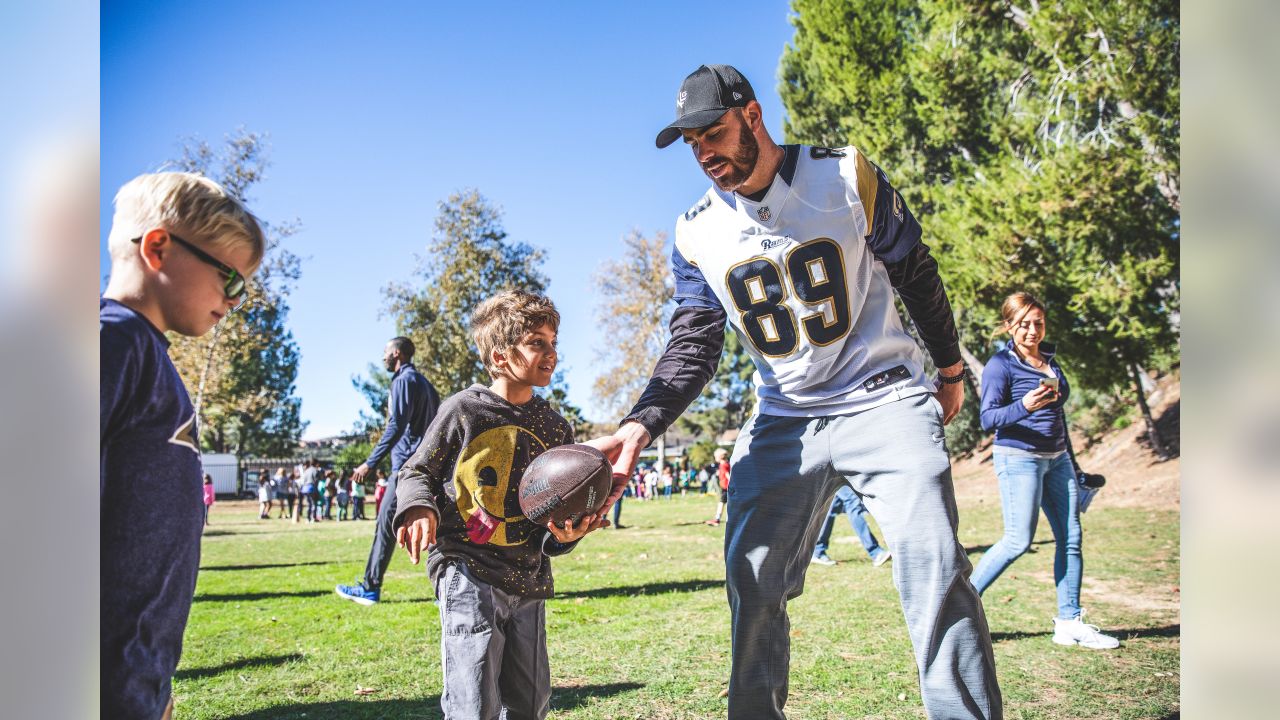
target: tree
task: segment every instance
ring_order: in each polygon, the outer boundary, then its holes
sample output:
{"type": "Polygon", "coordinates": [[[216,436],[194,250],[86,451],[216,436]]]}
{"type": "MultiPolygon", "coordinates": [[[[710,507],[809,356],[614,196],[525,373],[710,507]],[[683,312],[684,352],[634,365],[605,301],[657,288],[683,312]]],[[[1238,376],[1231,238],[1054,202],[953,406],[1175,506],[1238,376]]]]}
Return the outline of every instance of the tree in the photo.
{"type": "Polygon", "coordinates": [[[412,339],[419,351],[432,358],[421,370],[444,396],[478,383],[488,384],[490,378],[470,337],[469,326],[472,309],[501,290],[516,289],[543,294],[548,283],[540,268],[545,254],[527,243],[510,241],[501,223],[501,210],[491,204],[475,189],[452,193],[448,199],[439,203],[434,233],[423,257],[419,256],[412,283],[393,283],[384,288],[385,309],[395,320],[397,332],[412,339]]]}
{"type": "Polygon", "coordinates": [[[1029,290],[1049,304],[1051,328],[1064,362],[1085,386],[1110,389],[1129,382],[1135,366],[1176,354],[1178,305],[1179,140],[1178,9],[1171,1],[1141,4],[1076,0],[1021,8],[1011,3],[873,2],[862,0],[793,0],[795,39],[783,54],[781,95],[788,110],[787,139],[833,145],[856,144],[882,165],[920,219],[941,266],[971,368],[976,364],[969,347],[990,352],[1000,302],[1009,291],[1029,290]]]}
{"type": "MultiPolygon", "coordinates": [[[[274,456],[291,454],[306,424],[300,419],[300,399],[294,394],[299,352],[287,325],[289,295],[300,274],[300,260],[282,244],[300,229],[297,221],[277,225],[260,219],[267,240],[265,256],[256,274],[248,282],[248,301],[235,313],[228,316],[205,338],[190,338],[170,333],[172,359],[188,387],[195,388],[202,448],[241,455],[274,456]]],[[[252,208],[248,192],[264,178],[269,162],[267,136],[240,128],[217,149],[201,139],[190,139],[183,144],[181,157],[170,164],[179,170],[202,174],[220,183],[232,195],[252,208]]]]}
{"type": "Polygon", "coordinates": [[[596,348],[596,356],[603,370],[596,378],[593,387],[605,410],[619,416],[629,411],[639,398],[668,339],[668,326],[674,304],[671,300],[674,290],[674,282],[668,269],[668,252],[665,233],[659,232],[648,239],[636,229],[623,238],[624,247],[620,260],[605,261],[593,277],[599,296],[596,315],[605,343],[596,348]]]}

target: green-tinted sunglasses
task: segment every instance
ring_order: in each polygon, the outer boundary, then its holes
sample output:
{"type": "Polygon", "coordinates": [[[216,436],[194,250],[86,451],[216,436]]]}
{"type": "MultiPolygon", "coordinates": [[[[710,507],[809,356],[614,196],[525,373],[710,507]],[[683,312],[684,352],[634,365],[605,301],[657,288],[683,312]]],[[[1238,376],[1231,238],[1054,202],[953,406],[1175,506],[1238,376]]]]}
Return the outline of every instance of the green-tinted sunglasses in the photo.
{"type": "MultiPolygon", "coordinates": [[[[170,238],[193,254],[196,258],[216,268],[225,280],[223,290],[225,297],[238,301],[233,309],[239,308],[244,302],[247,290],[245,278],[239,271],[214,257],[193,244],[170,232],[168,234],[170,238]]],[[[140,243],[142,236],[130,240],[135,243],[140,243]]]]}

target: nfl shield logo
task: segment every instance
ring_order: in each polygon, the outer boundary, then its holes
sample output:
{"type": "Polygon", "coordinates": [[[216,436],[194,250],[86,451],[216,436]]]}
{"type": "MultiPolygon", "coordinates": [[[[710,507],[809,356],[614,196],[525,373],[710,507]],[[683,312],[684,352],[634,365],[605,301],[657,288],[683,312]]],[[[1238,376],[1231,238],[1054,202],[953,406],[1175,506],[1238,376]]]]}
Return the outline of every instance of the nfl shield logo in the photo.
{"type": "Polygon", "coordinates": [[[757,209],[757,214],[761,222],[767,222],[771,215],[770,209],[766,206],[763,206],[757,209]]]}

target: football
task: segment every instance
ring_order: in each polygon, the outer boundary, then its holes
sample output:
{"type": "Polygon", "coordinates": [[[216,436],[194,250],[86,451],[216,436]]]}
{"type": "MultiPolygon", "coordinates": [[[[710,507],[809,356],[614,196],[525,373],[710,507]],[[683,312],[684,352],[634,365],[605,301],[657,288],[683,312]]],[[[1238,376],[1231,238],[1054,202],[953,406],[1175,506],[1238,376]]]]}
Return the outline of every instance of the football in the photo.
{"type": "Polygon", "coordinates": [[[518,496],[522,512],[533,523],[544,527],[549,520],[562,527],[566,519],[576,524],[583,515],[596,512],[602,507],[612,485],[612,468],[603,454],[594,447],[580,444],[571,444],[548,449],[531,462],[520,481],[518,496]]]}

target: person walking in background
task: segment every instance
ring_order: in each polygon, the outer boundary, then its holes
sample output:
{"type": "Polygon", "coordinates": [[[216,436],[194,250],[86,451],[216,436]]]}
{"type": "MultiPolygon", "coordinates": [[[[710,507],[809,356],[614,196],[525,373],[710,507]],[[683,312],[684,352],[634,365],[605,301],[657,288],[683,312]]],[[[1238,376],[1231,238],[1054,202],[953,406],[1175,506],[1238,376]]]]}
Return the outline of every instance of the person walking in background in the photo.
{"type": "Polygon", "coordinates": [[[396,481],[399,470],[421,441],[439,408],[440,398],[435,388],[418,370],[412,362],[416,349],[410,338],[400,336],[389,340],[384,349],[384,366],[392,375],[388,401],[388,421],[380,440],[364,463],[354,469],[353,478],[362,483],[367,474],[386,456],[390,456],[391,470],[383,500],[379,505],[373,540],[363,576],[353,585],[335,585],[335,594],[364,606],[379,603],[382,581],[396,545],[393,523],[397,509],[396,481]]]}
{"type": "Polygon", "coordinates": [[[215,502],[215,494],[212,477],[206,473],[203,477],[203,488],[202,492],[204,525],[210,525],[209,513],[212,506],[215,502]]]}
{"type": "Polygon", "coordinates": [[[729,487],[731,470],[727,451],[723,448],[716,448],[713,454],[716,462],[716,480],[720,495],[715,515],[712,519],[705,523],[712,526],[719,526],[722,516],[726,508],[729,497],[729,487]]]}
{"type": "Polygon", "coordinates": [[[865,518],[866,510],[861,500],[849,485],[845,484],[838,489],[820,531],[811,562],[828,566],[835,565],[836,561],[830,558],[827,553],[836,518],[842,513],[846,514],[853,530],[876,567],[883,565],[891,556],[889,550],[880,546],[879,542],[871,530],[865,518]]]}
{"type": "Polygon", "coordinates": [[[1102,633],[1097,626],[1084,624],[1080,598],[1083,571],[1082,538],[1076,474],[1069,452],[1064,407],[1070,393],[1069,383],[1055,357],[1056,346],[1046,341],[1046,314],[1044,305],[1028,292],[1016,292],[1007,297],[1001,309],[1003,323],[998,333],[1008,332],[1010,339],[985,365],[981,387],[980,417],[983,430],[995,432],[993,463],[999,482],[1004,534],[981,558],[971,577],[980,595],[1032,544],[1041,508],[1055,538],[1054,577],[1057,593],[1058,615],[1054,619],[1053,643],[1097,649],[1118,648],[1119,640],[1102,633]]]}

